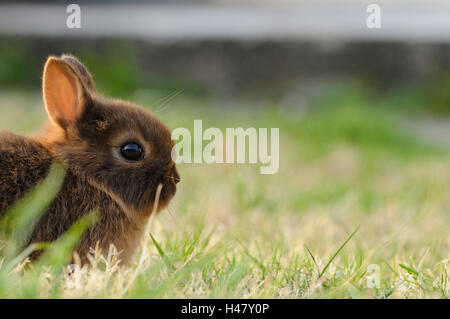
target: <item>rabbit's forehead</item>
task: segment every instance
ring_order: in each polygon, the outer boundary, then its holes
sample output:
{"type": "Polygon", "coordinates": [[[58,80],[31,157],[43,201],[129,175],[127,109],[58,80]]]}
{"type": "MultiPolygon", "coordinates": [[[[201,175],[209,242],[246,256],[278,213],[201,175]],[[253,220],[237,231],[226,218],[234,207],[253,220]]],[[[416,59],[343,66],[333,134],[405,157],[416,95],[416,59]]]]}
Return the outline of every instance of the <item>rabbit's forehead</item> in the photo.
{"type": "Polygon", "coordinates": [[[136,106],[123,105],[119,104],[109,109],[108,115],[105,120],[107,121],[110,128],[112,142],[118,143],[135,139],[142,142],[150,143],[162,150],[161,148],[171,148],[172,143],[170,130],[157,118],[149,112],[136,106]]]}

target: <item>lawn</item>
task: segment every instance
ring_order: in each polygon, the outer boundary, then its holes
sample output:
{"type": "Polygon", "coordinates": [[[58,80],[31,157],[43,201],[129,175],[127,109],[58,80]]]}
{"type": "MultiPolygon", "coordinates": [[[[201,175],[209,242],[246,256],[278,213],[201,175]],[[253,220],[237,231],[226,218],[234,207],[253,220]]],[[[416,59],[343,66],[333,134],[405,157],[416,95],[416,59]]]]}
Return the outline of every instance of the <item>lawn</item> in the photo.
{"type": "MultiPolygon", "coordinates": [[[[77,225],[68,236],[50,247],[44,259],[34,265],[23,261],[19,251],[9,250],[11,238],[22,237],[25,227],[20,221],[3,231],[3,239],[0,243],[0,298],[383,298],[449,298],[450,253],[450,152],[441,147],[417,140],[402,129],[403,111],[380,107],[354,92],[342,93],[307,108],[296,105],[251,103],[248,99],[225,102],[214,99],[185,97],[181,94],[171,99],[160,99],[141,91],[132,98],[154,111],[172,128],[185,127],[192,129],[194,119],[202,119],[204,127],[280,127],[280,170],[274,175],[259,175],[259,164],[183,164],[178,166],[182,179],[177,194],[168,209],[152,219],[131,266],[126,268],[120,266],[113,251],[108,257],[96,256],[91,266],[80,269],[63,267],[66,253],[85,225],[77,225]]],[[[22,133],[33,132],[41,126],[45,117],[39,92],[32,94],[19,91],[5,91],[0,94],[0,128],[22,133]]],[[[16,210],[16,214],[33,215],[51,194],[52,184],[44,185],[16,210]]]]}

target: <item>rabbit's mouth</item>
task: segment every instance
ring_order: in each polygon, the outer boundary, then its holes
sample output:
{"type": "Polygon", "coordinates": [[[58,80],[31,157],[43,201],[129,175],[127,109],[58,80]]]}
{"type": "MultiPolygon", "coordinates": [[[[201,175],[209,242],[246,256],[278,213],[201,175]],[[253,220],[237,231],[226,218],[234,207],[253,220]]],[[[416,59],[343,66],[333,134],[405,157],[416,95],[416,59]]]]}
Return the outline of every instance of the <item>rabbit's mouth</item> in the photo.
{"type": "Polygon", "coordinates": [[[165,208],[169,203],[171,199],[175,196],[176,192],[176,187],[175,183],[171,182],[166,183],[162,184],[162,188],[161,193],[159,198],[158,211],[159,211],[165,208]]]}
{"type": "Polygon", "coordinates": [[[176,184],[180,181],[180,177],[175,169],[169,176],[165,176],[164,178],[158,186],[155,193],[155,197],[153,206],[157,205],[156,212],[157,214],[162,210],[167,207],[171,199],[175,196],[176,192],[176,184]]]}

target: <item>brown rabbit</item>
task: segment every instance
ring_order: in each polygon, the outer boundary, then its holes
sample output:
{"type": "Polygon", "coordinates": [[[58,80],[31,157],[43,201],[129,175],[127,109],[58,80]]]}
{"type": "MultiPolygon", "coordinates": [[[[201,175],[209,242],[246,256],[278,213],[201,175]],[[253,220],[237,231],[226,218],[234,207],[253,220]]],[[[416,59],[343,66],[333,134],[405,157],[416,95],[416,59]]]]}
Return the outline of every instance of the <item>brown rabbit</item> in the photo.
{"type": "Polygon", "coordinates": [[[120,258],[126,262],[136,246],[147,220],[153,211],[158,185],[162,187],[156,211],[163,209],[174,195],[180,178],[171,157],[173,143],[169,129],[153,115],[128,102],[104,98],[96,93],[92,77],[83,65],[73,56],[64,55],[60,57],[49,57],[45,65],[43,75],[43,95],[49,122],[42,133],[33,137],[22,137],[8,132],[0,134],[0,217],[7,209],[47,175],[53,162],[58,161],[68,168],[61,189],[48,209],[36,223],[29,242],[47,242],[54,241],[82,216],[94,210],[99,212],[98,222],[85,232],[76,249],[82,263],[86,263],[89,250],[97,245],[106,251],[112,243],[121,253],[120,258]]]}

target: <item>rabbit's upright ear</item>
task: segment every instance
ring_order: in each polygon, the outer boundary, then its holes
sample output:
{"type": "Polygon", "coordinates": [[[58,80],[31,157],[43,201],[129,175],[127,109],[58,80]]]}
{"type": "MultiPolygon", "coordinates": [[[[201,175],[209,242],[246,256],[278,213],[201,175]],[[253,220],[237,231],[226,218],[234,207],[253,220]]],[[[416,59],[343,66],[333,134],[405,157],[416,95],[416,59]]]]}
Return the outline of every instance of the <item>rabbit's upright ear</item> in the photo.
{"type": "Polygon", "coordinates": [[[69,65],[72,69],[76,73],[86,89],[88,89],[92,91],[95,91],[95,84],[91,75],[84,65],[76,58],[74,56],[70,55],[62,55],[61,58],[65,63],[69,65]]]}
{"type": "Polygon", "coordinates": [[[82,80],[73,66],[69,64],[63,58],[49,57],[45,65],[43,75],[43,95],[46,109],[50,119],[54,123],[65,129],[69,126],[74,124],[82,115],[85,109],[87,103],[86,99],[87,95],[87,90],[82,80]]]}

